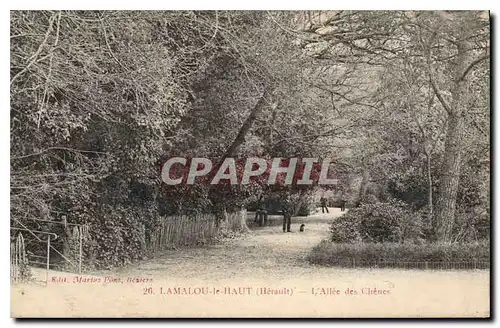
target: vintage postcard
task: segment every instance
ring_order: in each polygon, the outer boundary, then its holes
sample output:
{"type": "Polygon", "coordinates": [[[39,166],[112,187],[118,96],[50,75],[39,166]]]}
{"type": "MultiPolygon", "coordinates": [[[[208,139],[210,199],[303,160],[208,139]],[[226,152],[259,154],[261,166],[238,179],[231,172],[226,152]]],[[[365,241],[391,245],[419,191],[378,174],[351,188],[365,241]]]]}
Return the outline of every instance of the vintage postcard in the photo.
{"type": "Polygon", "coordinates": [[[490,13],[486,11],[246,11],[14,10],[10,12],[10,240],[11,317],[16,318],[490,318],[491,219],[490,161],[490,13]]]}

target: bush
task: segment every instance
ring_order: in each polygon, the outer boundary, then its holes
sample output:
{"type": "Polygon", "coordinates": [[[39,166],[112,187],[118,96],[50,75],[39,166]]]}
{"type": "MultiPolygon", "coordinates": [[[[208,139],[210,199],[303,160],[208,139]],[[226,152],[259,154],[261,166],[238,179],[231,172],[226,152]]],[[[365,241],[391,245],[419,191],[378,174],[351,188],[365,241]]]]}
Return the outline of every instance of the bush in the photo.
{"type": "Polygon", "coordinates": [[[477,207],[471,211],[467,212],[459,211],[456,215],[455,223],[453,231],[454,240],[458,242],[470,242],[482,240],[488,240],[490,235],[490,214],[486,211],[481,212],[480,208],[477,207]]]}
{"type": "Polygon", "coordinates": [[[316,209],[316,206],[314,202],[310,199],[305,199],[303,203],[301,205],[297,213],[297,216],[308,216],[315,213],[316,209]]]}
{"type": "Polygon", "coordinates": [[[452,264],[458,262],[466,262],[470,263],[485,262],[489,263],[490,255],[490,247],[488,242],[478,242],[465,244],[453,243],[449,244],[441,243],[366,243],[362,242],[337,244],[326,241],[324,241],[313,249],[308,258],[311,263],[329,266],[351,266],[355,263],[359,266],[374,266],[383,262],[390,262],[396,266],[400,266],[411,267],[411,263],[432,262],[430,263],[440,262],[452,264]]]}
{"type": "Polygon", "coordinates": [[[359,232],[359,221],[354,219],[350,216],[351,210],[346,214],[336,219],[332,224],[330,228],[331,236],[331,241],[341,243],[346,243],[359,242],[362,240],[361,236],[359,232]]]}
{"type": "Polygon", "coordinates": [[[419,215],[415,213],[411,213],[408,207],[405,203],[398,201],[393,201],[386,203],[375,203],[365,204],[358,208],[352,209],[343,216],[333,222],[330,229],[331,233],[331,241],[342,243],[353,243],[361,241],[368,242],[398,242],[410,239],[417,240],[423,237],[422,228],[422,221],[419,215]]]}
{"type": "Polygon", "coordinates": [[[155,226],[158,215],[154,208],[141,208],[121,205],[123,206],[102,206],[99,212],[99,216],[90,223],[90,233],[94,246],[92,254],[95,258],[95,267],[108,269],[113,267],[125,265],[146,258],[147,254],[147,250],[146,245],[148,238],[155,226]]]}

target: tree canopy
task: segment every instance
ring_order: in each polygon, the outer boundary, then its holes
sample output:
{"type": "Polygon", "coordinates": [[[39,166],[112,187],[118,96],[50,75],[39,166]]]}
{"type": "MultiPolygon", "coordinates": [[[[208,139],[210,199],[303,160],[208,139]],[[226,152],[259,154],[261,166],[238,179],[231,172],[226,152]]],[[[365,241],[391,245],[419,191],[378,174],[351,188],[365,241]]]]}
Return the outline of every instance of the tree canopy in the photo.
{"type": "Polygon", "coordinates": [[[489,215],[490,133],[489,16],[485,12],[337,11],[320,12],[216,11],[11,11],[11,46],[11,223],[34,228],[32,217],[90,224],[105,254],[114,254],[109,241],[121,246],[134,245],[140,226],[153,227],[159,216],[195,209],[202,212],[233,211],[265,194],[311,195],[318,186],[305,189],[292,187],[275,190],[264,184],[219,188],[204,186],[164,186],[159,173],[162,161],[171,156],[223,158],[228,157],[332,157],[339,182],[337,189],[353,203],[370,202],[370,191],[376,199],[397,198],[425,215],[435,240],[455,241],[466,221],[489,215]]]}

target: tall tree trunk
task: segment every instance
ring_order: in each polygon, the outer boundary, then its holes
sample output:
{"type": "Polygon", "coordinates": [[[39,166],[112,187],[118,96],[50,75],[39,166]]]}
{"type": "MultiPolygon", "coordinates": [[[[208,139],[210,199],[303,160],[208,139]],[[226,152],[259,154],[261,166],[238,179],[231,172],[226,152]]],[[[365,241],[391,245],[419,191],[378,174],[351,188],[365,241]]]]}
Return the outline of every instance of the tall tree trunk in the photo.
{"type": "Polygon", "coordinates": [[[429,214],[429,218],[432,219],[433,215],[433,184],[431,168],[431,155],[430,153],[426,153],[427,166],[426,168],[427,172],[428,186],[428,198],[429,214]]]}
{"type": "Polygon", "coordinates": [[[436,236],[439,241],[450,242],[452,237],[452,232],[455,216],[456,201],[459,183],[460,173],[462,161],[462,139],[464,126],[463,117],[456,115],[451,115],[449,118],[447,134],[445,144],[444,160],[438,197],[436,204],[435,219],[436,217],[436,236]]]}
{"type": "MultiPolygon", "coordinates": [[[[260,113],[262,112],[270,95],[273,91],[273,89],[269,87],[265,86],[264,90],[262,95],[257,102],[247,118],[241,127],[236,137],[218,164],[221,165],[225,158],[232,157],[236,155],[240,147],[244,142],[247,134],[260,113]]],[[[227,230],[228,226],[228,215],[227,211],[226,204],[215,204],[216,210],[216,226],[221,230],[227,230]]],[[[209,196],[213,191],[213,184],[209,188],[209,196]]],[[[246,226],[246,220],[245,223],[246,226]]]]}
{"type": "Polygon", "coordinates": [[[293,210],[292,216],[297,216],[298,212],[299,214],[300,208],[301,208],[307,192],[302,189],[300,189],[299,192],[299,196],[297,202],[294,207],[293,210]]]}
{"type": "Polygon", "coordinates": [[[218,230],[221,231],[225,232],[228,230],[229,226],[228,215],[227,210],[225,204],[219,204],[219,206],[216,205],[215,218],[216,222],[215,223],[218,230]]]}
{"type": "Polygon", "coordinates": [[[241,127],[236,137],[233,142],[227,150],[224,156],[221,161],[222,162],[225,158],[235,156],[237,153],[240,146],[244,143],[246,136],[254,122],[265,106],[268,96],[273,92],[272,88],[266,86],[264,89],[263,95],[261,96],[245,121],[241,127]]]}
{"type": "Polygon", "coordinates": [[[249,230],[248,226],[247,225],[247,210],[245,207],[241,207],[239,214],[240,220],[240,224],[238,228],[240,231],[244,232],[248,232],[249,230]]]}
{"type": "Polygon", "coordinates": [[[363,171],[361,184],[360,187],[358,198],[358,202],[360,203],[364,202],[366,197],[365,198],[367,188],[370,181],[370,173],[368,169],[366,167],[363,171]]]}
{"type": "Polygon", "coordinates": [[[454,78],[454,85],[452,89],[452,102],[448,109],[448,122],[444,154],[444,159],[435,211],[436,227],[435,231],[437,240],[445,242],[451,242],[453,226],[455,222],[455,215],[456,201],[459,183],[462,160],[462,141],[464,133],[465,124],[463,115],[466,113],[467,82],[464,78],[464,73],[466,70],[468,58],[467,53],[469,44],[465,41],[461,41],[458,46],[457,65],[454,78]]]}

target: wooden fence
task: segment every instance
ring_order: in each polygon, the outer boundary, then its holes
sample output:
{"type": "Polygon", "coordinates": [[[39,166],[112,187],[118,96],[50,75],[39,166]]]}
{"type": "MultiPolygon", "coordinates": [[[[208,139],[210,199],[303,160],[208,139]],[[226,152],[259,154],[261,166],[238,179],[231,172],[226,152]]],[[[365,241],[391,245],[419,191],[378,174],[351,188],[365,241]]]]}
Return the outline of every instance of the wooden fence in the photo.
{"type": "MultiPolygon", "coordinates": [[[[84,262],[84,246],[91,238],[88,225],[67,224],[69,250],[67,254],[58,250],[50,243],[58,238],[56,234],[48,232],[31,230],[24,226],[18,227],[11,227],[11,231],[18,232],[11,246],[10,269],[12,282],[21,282],[25,280],[31,266],[43,267],[47,270],[46,279],[47,281],[50,269],[82,273],[84,262]],[[25,240],[20,231],[31,237],[31,242],[40,243],[47,251],[43,254],[27,254],[25,246],[25,240]],[[54,263],[52,255],[57,255],[63,261],[54,263]]],[[[163,217],[157,227],[151,234],[147,243],[145,227],[142,228],[143,240],[143,247],[153,252],[161,251],[169,247],[181,247],[203,245],[211,242],[220,234],[220,230],[216,225],[215,214],[197,214],[193,215],[180,215],[163,217]]],[[[227,214],[226,231],[237,231],[246,226],[246,210],[242,209],[241,211],[227,214]]],[[[62,223],[60,222],[47,221],[55,223],[62,223]]]]}
{"type": "MultiPolygon", "coordinates": [[[[193,215],[179,215],[164,217],[156,229],[151,235],[149,247],[153,252],[159,251],[169,247],[176,247],[191,246],[208,243],[218,236],[219,230],[215,223],[216,221],[215,215],[211,214],[197,214],[193,215]]],[[[228,213],[227,218],[227,229],[231,231],[236,231],[242,229],[242,222],[245,222],[246,216],[246,209],[239,212],[228,213]]]]}

